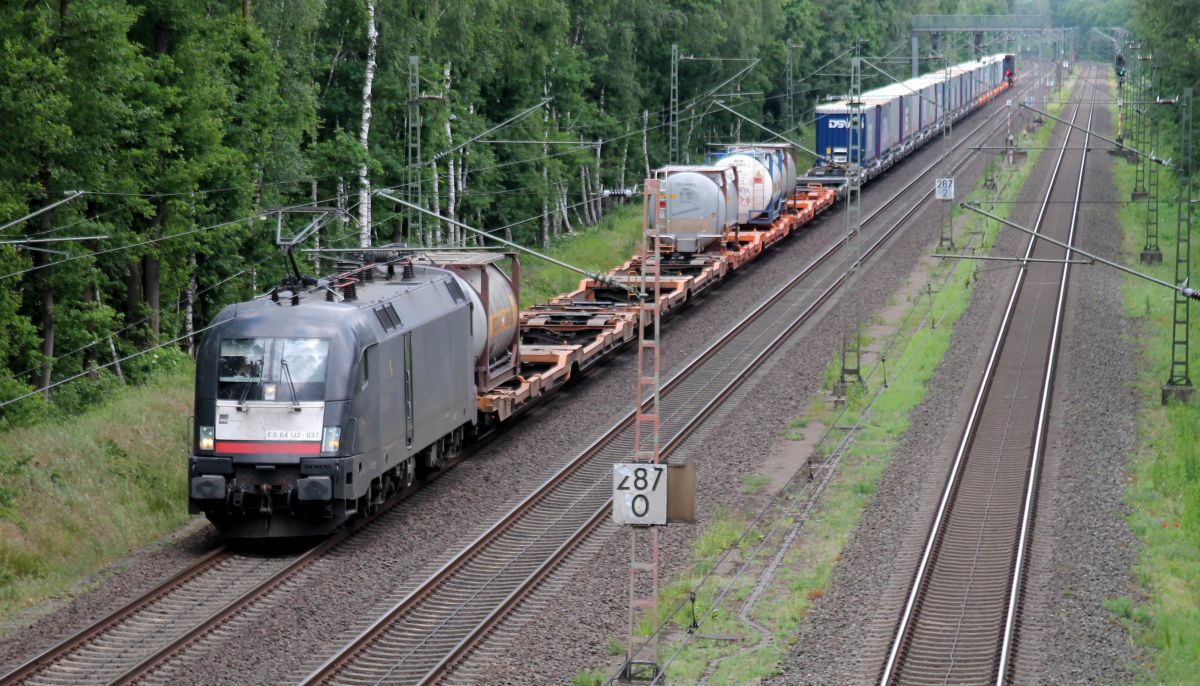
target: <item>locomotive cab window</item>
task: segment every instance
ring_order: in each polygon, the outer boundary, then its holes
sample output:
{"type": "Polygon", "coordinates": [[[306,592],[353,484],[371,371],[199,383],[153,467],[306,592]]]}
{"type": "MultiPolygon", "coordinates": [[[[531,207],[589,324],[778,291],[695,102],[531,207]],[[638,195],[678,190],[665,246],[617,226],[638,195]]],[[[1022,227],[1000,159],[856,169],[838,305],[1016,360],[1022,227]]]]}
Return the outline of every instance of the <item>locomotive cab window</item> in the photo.
{"type": "Polygon", "coordinates": [[[218,367],[218,399],[245,401],[318,401],[324,399],[329,340],[312,338],[236,338],[221,340],[218,367]]]}

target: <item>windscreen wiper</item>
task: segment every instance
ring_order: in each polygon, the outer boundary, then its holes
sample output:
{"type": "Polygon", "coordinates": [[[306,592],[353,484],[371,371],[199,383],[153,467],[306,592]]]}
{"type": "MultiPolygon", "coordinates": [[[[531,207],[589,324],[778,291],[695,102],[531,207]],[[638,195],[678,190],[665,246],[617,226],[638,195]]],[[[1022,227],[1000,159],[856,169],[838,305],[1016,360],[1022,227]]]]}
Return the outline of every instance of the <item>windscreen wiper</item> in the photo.
{"type": "Polygon", "coordinates": [[[301,408],[299,403],[298,398],[290,370],[286,359],[281,358],[281,366],[283,371],[286,376],[292,394],[293,410],[295,412],[300,412],[301,408]]]}
{"type": "MultiPolygon", "coordinates": [[[[237,407],[238,411],[246,411],[245,402],[250,390],[255,384],[251,382],[246,382],[239,398],[237,407]]],[[[257,384],[261,386],[261,373],[257,380],[257,384]]]]}

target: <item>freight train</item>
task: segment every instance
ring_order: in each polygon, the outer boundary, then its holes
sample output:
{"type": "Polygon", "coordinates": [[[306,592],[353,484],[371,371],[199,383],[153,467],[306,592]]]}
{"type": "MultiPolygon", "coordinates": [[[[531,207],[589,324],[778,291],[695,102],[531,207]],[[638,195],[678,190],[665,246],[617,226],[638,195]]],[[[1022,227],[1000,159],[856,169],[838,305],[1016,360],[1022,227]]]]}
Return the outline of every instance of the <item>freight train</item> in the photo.
{"type": "MultiPolygon", "coordinates": [[[[414,250],[397,246],[365,251],[330,277],[313,282],[296,277],[262,297],[225,307],[210,324],[197,351],[194,420],[189,465],[189,510],[204,514],[230,538],[323,536],[355,516],[367,514],[464,453],[464,446],[524,412],[637,337],[641,259],[640,255],[598,278],[583,279],[578,289],[521,312],[519,305],[520,264],[515,254],[473,250],[414,250]]],[[[826,151],[804,178],[798,175],[798,151],[791,145],[774,143],[726,145],[699,165],[672,165],[655,171],[661,191],[647,215],[659,237],[660,309],[665,317],[757,259],[766,249],[804,227],[835,204],[850,161],[861,162],[864,181],[880,173],[940,130],[944,111],[957,119],[1009,86],[1015,70],[1011,56],[999,55],[924,77],[863,94],[866,133],[861,147],[849,151],[841,124],[850,111],[844,102],[818,106],[817,147],[826,151]]]]}
{"type": "Polygon", "coordinates": [[[812,171],[817,175],[843,175],[850,163],[860,164],[865,181],[877,176],[941,131],[947,118],[952,122],[993,98],[1012,84],[1015,77],[1015,56],[1008,54],[996,54],[950,67],[944,70],[864,92],[860,97],[861,134],[852,149],[849,126],[852,109],[845,99],[816,106],[816,150],[821,157],[812,171]]]}

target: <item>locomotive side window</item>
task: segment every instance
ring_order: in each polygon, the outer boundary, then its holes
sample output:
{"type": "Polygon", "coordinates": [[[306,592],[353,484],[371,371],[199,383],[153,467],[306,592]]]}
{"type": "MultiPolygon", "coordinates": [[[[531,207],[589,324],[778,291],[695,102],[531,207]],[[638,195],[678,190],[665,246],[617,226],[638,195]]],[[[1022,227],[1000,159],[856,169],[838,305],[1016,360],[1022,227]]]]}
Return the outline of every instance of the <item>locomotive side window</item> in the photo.
{"type": "Polygon", "coordinates": [[[283,339],[265,338],[222,339],[218,364],[218,399],[245,401],[250,400],[269,400],[292,401],[293,388],[296,401],[324,400],[329,340],[310,338],[283,339]]]}

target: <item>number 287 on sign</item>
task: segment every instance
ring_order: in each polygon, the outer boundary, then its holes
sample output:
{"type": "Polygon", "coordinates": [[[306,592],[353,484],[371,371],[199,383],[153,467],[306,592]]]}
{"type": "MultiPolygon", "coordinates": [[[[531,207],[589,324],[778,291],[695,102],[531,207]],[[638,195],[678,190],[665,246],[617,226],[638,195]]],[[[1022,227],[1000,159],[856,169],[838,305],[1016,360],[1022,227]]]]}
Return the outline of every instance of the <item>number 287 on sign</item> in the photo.
{"type": "Polygon", "coordinates": [[[642,463],[622,463],[614,465],[613,480],[613,512],[615,524],[661,525],[666,523],[666,496],[667,466],[662,464],[642,463]]]}

